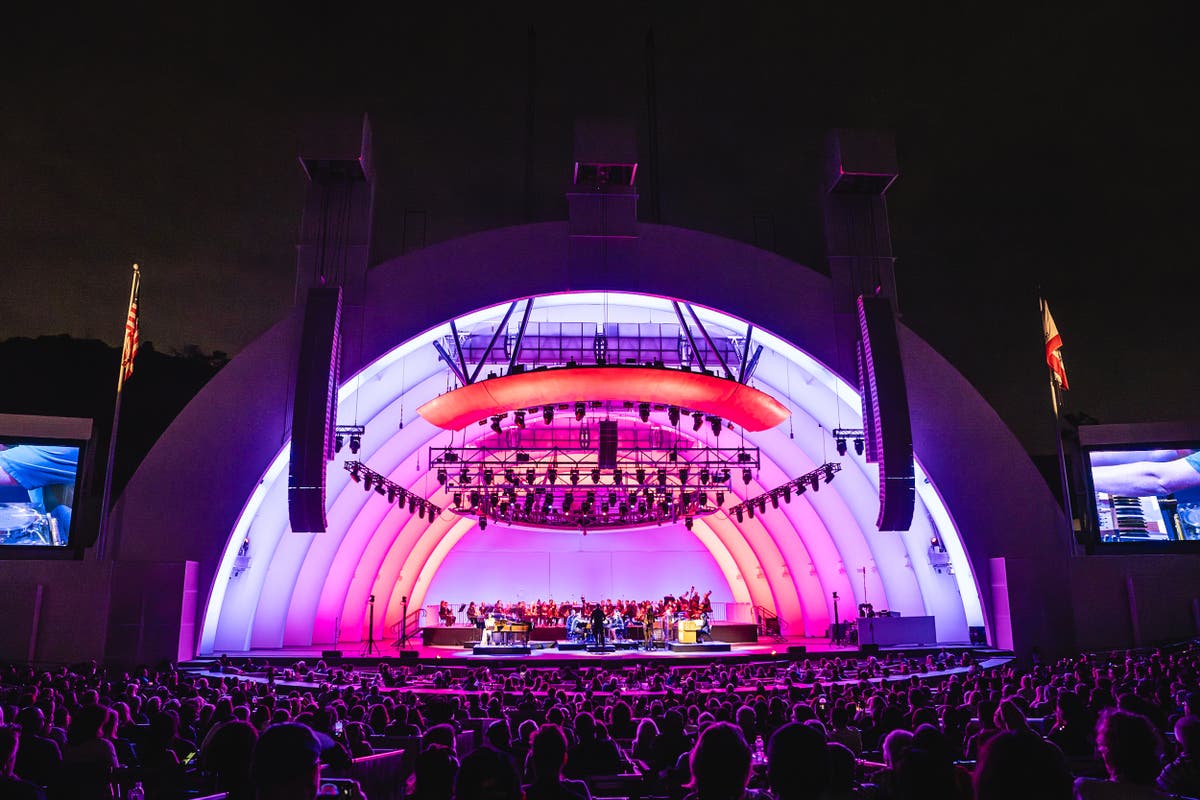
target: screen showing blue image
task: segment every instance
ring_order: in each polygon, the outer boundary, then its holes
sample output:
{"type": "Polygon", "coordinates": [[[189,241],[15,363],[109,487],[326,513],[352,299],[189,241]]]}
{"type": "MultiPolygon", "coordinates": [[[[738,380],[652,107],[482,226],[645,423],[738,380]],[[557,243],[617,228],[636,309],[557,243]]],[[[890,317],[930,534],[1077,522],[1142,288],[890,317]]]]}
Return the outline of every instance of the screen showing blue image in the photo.
{"type": "Polygon", "coordinates": [[[1200,541],[1200,447],[1167,448],[1144,445],[1120,449],[1091,450],[1087,454],[1100,542],[1105,543],[1142,543],[1200,541]]]}
{"type": "Polygon", "coordinates": [[[68,546],[81,451],[80,446],[5,439],[0,439],[0,546],[68,546]]]}

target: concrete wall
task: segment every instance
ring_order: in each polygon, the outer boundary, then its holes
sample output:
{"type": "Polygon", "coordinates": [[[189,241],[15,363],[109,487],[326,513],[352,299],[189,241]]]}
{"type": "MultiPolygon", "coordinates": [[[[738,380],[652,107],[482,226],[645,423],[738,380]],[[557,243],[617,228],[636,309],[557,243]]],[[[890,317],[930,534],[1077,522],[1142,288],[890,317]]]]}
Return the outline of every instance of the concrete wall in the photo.
{"type": "Polygon", "coordinates": [[[1085,649],[1103,649],[1156,644],[1200,635],[1200,621],[1197,616],[1200,599],[1200,555],[1099,555],[1077,557],[1071,560],[1070,583],[1075,600],[1074,623],[1078,646],[1085,649]]]}
{"type": "Polygon", "coordinates": [[[0,658],[21,661],[31,658],[29,644],[32,638],[32,661],[40,663],[62,663],[102,658],[107,633],[112,564],[82,561],[0,561],[0,606],[4,611],[4,632],[0,637],[0,658]]]}

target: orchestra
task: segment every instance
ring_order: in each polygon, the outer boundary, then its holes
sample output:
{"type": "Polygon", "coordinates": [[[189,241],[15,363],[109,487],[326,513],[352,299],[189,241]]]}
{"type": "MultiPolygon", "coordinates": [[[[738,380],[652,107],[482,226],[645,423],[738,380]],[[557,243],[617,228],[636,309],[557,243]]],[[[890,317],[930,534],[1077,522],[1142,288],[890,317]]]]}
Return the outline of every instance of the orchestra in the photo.
{"type": "MultiPolygon", "coordinates": [[[[464,607],[468,625],[486,630],[483,638],[487,640],[496,620],[518,623],[533,628],[564,626],[567,639],[597,639],[592,620],[603,620],[603,638],[618,640],[630,638],[645,642],[647,647],[652,646],[654,626],[661,622],[667,635],[670,624],[680,620],[700,620],[704,631],[708,631],[712,613],[711,590],[700,594],[694,586],[676,596],[668,595],[657,601],[611,600],[590,603],[582,595],[578,602],[557,602],[553,599],[507,603],[499,599],[492,603],[472,601],[464,607]],[[598,608],[600,614],[593,616],[593,611],[598,608]]],[[[439,622],[447,627],[453,625],[456,615],[449,602],[442,600],[438,608],[439,622]]]]}

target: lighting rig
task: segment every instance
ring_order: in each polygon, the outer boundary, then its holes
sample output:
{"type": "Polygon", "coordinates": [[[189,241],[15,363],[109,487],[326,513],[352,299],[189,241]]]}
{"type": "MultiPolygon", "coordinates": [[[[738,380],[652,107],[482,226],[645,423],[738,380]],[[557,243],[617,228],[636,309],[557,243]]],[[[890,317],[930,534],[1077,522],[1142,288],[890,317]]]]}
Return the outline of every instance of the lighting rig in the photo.
{"type": "Polygon", "coordinates": [[[738,447],[681,446],[685,443],[677,440],[669,448],[632,446],[619,448],[615,467],[601,468],[597,449],[485,447],[429,448],[429,461],[440,484],[452,495],[451,512],[478,517],[482,528],[488,520],[541,527],[590,529],[627,527],[683,520],[689,528],[694,518],[710,515],[722,506],[736,470],[747,473],[758,468],[760,460],[758,448],[738,447]]]}
{"type": "Polygon", "coordinates": [[[742,522],[747,514],[752,520],[756,513],[765,513],[769,501],[773,508],[778,508],[780,499],[789,504],[793,495],[803,495],[807,490],[818,491],[822,483],[827,484],[831,482],[835,473],[840,472],[842,468],[839,462],[828,462],[808,473],[772,489],[765,493],[746,500],[728,509],[728,513],[736,518],[738,522],[742,522]]]}
{"type": "Polygon", "coordinates": [[[419,496],[410,492],[401,486],[389,480],[383,475],[372,470],[359,461],[346,461],[344,466],[353,481],[360,484],[366,492],[374,491],[387,499],[389,503],[396,503],[399,508],[407,507],[409,513],[416,513],[423,518],[427,517],[431,521],[441,513],[442,509],[419,496]]]}
{"type": "Polygon", "coordinates": [[[348,443],[351,454],[358,454],[361,447],[362,438],[365,433],[365,427],[360,425],[339,425],[335,426],[334,447],[335,454],[340,452],[348,443]]]}
{"type": "Polygon", "coordinates": [[[854,449],[857,455],[861,456],[864,452],[864,431],[861,429],[855,429],[837,428],[832,432],[838,454],[844,457],[847,453],[847,445],[848,441],[852,441],[854,449]]]}

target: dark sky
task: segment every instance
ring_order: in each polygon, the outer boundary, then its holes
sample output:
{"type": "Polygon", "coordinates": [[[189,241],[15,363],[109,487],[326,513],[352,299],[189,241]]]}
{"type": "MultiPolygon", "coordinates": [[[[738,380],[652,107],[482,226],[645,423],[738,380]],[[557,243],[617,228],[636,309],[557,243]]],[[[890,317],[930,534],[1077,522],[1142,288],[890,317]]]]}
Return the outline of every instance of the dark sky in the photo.
{"type": "Polygon", "coordinates": [[[905,321],[962,370],[1033,451],[1052,450],[1036,299],[1040,283],[1064,336],[1071,391],[1068,405],[1105,421],[1195,417],[1200,349],[1191,313],[1200,287],[1194,250],[1197,180],[1195,61],[1182,6],[1093,3],[1074,12],[1019,5],[915,17],[900,3],[870,14],[865,7],[816,14],[781,4],[666,4],[593,5],[586,16],[515,3],[407,8],[387,17],[341,9],[271,18],[206,6],[155,17],[50,15],[9,25],[0,134],[0,266],[8,287],[0,303],[0,337],[65,333],[119,342],[132,260],[144,265],[143,334],[163,350],[190,344],[235,353],[280,317],[293,302],[295,242],[305,182],[296,160],[301,132],[314,119],[371,112],[380,167],[374,248],[378,260],[401,252],[405,211],[425,212],[429,242],[525,220],[523,187],[529,29],[536,31],[535,220],[562,219],[573,120],[578,116],[624,116],[637,122],[646,149],[645,36],[653,28],[657,48],[663,221],[755,242],[754,217],[773,224],[770,246],[823,271],[815,176],[821,131],[830,126],[879,126],[896,132],[902,174],[889,195],[901,306],[905,321]]]}

